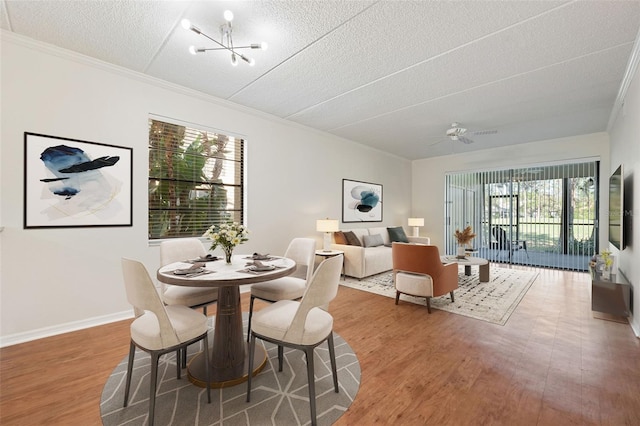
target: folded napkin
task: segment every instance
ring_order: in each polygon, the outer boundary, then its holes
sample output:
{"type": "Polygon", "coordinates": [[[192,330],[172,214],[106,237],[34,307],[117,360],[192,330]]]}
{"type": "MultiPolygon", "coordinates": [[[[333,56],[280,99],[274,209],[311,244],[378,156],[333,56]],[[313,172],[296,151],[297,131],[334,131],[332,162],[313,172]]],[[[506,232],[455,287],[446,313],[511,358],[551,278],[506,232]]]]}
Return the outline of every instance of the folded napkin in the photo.
{"type": "Polygon", "coordinates": [[[179,275],[185,275],[202,272],[204,269],[205,264],[203,263],[196,263],[194,264],[188,268],[177,269],[173,271],[174,274],[179,275]]]}
{"type": "Polygon", "coordinates": [[[206,262],[215,261],[221,258],[210,254],[205,255],[207,256],[203,256],[196,259],[189,260],[188,262],[192,263],[201,262],[206,262]]]}
{"type": "Polygon", "coordinates": [[[250,259],[257,260],[269,260],[273,258],[268,254],[253,253],[253,255],[249,257],[250,259]]]}

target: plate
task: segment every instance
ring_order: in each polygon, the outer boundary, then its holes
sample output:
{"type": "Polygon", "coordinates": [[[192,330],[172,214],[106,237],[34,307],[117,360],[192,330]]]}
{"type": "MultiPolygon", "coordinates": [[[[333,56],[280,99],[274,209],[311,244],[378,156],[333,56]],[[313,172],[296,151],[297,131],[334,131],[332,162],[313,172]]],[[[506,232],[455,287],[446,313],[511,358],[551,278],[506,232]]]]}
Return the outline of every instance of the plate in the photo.
{"type": "Polygon", "coordinates": [[[202,272],[204,271],[204,268],[200,267],[196,268],[192,268],[178,269],[172,272],[176,275],[185,275],[202,272]]]}

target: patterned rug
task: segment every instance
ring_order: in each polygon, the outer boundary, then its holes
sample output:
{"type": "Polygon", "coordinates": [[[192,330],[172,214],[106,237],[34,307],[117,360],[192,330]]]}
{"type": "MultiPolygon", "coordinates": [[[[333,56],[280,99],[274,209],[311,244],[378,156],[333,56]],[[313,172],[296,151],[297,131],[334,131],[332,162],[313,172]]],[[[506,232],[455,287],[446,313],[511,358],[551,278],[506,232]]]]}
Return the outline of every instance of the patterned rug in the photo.
{"type": "MultiPolygon", "coordinates": [[[[222,389],[211,389],[212,404],[207,404],[206,389],[194,386],[188,379],[184,369],[181,381],[176,379],[175,354],[168,354],[161,357],[158,371],[158,391],[156,399],[155,424],[160,426],[171,425],[302,425],[310,423],[310,414],[305,357],[303,351],[284,348],[284,367],[282,372],[277,371],[277,346],[258,340],[256,344],[265,346],[268,356],[267,365],[252,381],[251,403],[246,402],[246,383],[222,389]]],[[[331,425],[346,411],[353,401],[359,388],[361,375],[359,362],[352,349],[338,334],[334,333],[334,339],[340,393],[334,393],[327,343],[321,344],[315,351],[316,396],[318,425],[331,425]]],[[[127,356],[115,368],[104,386],[100,406],[102,421],[105,426],[128,425],[148,425],[150,358],[145,352],[136,351],[129,405],[123,408],[127,356]]],[[[198,344],[189,346],[189,357],[200,350],[198,344]]],[[[246,314],[244,314],[244,329],[246,330],[246,314]]],[[[209,341],[214,341],[211,334],[209,341]]],[[[210,320],[213,325],[213,316],[210,320]]]]}
{"type": "MultiPolygon", "coordinates": [[[[464,275],[464,267],[459,265],[459,288],[454,291],[455,302],[451,303],[449,295],[431,298],[431,307],[469,317],[501,325],[505,324],[508,319],[537,277],[538,272],[494,267],[490,268],[490,282],[480,283],[477,268],[472,268],[472,274],[468,276],[464,275]]],[[[351,277],[347,277],[339,283],[344,286],[385,296],[395,298],[395,288],[393,282],[392,272],[386,272],[359,280],[351,277]]],[[[407,302],[426,305],[426,298],[417,298],[401,294],[400,303],[407,302]]]]}

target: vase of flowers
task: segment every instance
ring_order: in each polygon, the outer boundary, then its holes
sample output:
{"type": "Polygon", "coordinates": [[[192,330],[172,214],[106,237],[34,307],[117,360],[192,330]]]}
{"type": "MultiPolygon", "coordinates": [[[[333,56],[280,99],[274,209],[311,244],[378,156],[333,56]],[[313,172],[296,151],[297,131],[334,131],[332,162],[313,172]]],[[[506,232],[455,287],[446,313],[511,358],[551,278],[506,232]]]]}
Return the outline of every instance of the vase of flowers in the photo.
{"type": "Polygon", "coordinates": [[[601,257],[603,265],[602,270],[602,278],[605,279],[610,279],[611,269],[612,271],[614,260],[613,256],[611,256],[611,252],[607,250],[603,250],[601,253],[601,257]]]}
{"type": "Polygon", "coordinates": [[[249,231],[245,226],[238,223],[229,221],[229,222],[218,225],[213,225],[202,235],[208,238],[212,241],[210,249],[215,250],[219,245],[225,254],[225,259],[227,264],[231,264],[231,259],[234,248],[238,245],[248,241],[248,235],[249,231]]]}
{"type": "Polygon", "coordinates": [[[461,258],[465,258],[465,247],[475,238],[476,234],[472,230],[471,226],[467,226],[462,232],[457,228],[454,235],[458,243],[457,257],[461,258]]]}

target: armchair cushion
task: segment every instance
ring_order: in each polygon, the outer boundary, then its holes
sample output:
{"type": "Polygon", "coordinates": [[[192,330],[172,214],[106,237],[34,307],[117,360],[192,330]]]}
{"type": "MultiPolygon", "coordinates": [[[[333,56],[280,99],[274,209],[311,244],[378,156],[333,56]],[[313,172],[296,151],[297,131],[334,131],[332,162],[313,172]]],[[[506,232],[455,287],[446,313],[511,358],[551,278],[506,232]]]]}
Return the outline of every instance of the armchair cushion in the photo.
{"type": "Polygon", "coordinates": [[[433,281],[430,275],[418,274],[403,272],[397,272],[395,276],[395,285],[397,290],[403,293],[423,297],[429,297],[433,296],[433,281]]]}

